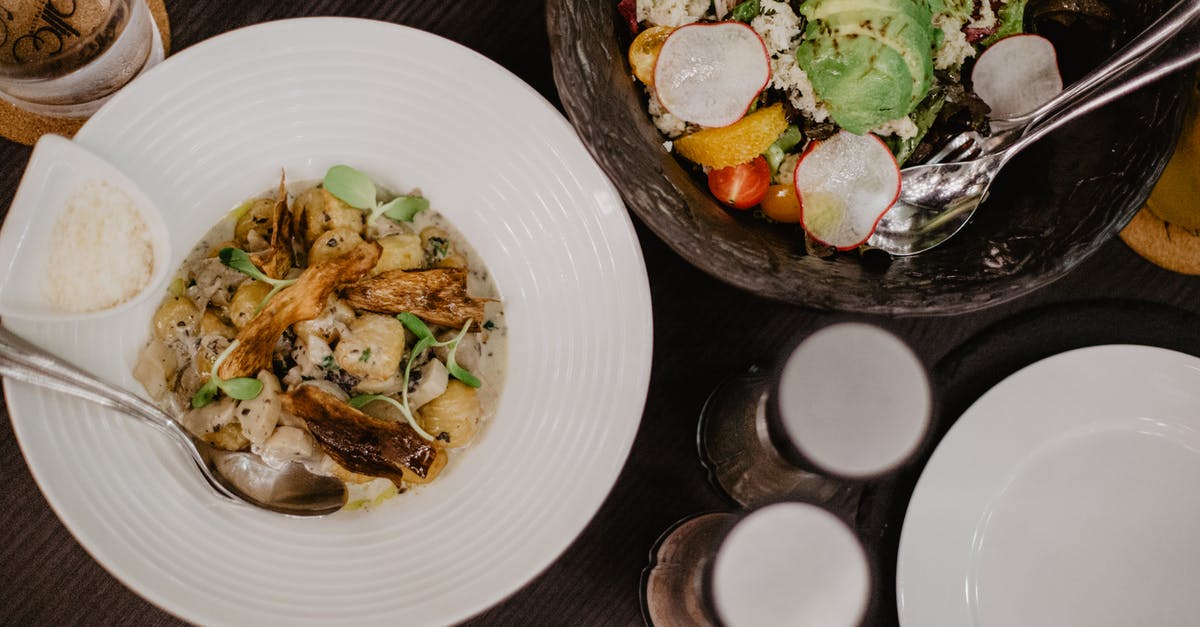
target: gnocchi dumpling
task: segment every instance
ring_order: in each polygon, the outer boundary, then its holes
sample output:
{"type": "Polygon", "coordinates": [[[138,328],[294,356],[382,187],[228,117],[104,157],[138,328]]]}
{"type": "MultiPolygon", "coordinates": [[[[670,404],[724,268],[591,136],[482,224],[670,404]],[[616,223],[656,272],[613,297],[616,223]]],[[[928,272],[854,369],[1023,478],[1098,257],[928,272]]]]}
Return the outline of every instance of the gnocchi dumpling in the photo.
{"type": "Polygon", "coordinates": [[[324,232],[334,229],[345,228],[361,234],[364,224],[364,215],[362,211],[349,206],[320,186],[301,193],[293,204],[293,215],[300,226],[304,242],[311,244],[324,232]]]}
{"type": "Polygon", "coordinates": [[[459,447],[467,444],[474,438],[482,412],[482,408],[476,390],[457,380],[450,380],[444,393],[430,401],[417,411],[417,419],[423,429],[444,443],[446,447],[459,447]]]}
{"type": "Polygon", "coordinates": [[[348,329],[334,348],[334,359],[339,367],[346,372],[362,380],[383,381],[389,379],[398,372],[405,348],[405,328],[395,317],[370,313],[365,313],[350,323],[348,329]]]}

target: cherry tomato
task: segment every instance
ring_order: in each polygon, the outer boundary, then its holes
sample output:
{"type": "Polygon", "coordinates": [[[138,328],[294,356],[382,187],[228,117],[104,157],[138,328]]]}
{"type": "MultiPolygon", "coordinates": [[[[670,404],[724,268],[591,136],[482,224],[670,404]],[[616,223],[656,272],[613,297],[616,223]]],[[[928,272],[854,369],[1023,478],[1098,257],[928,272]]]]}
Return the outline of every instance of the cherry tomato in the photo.
{"type": "Polygon", "coordinates": [[[773,185],[769,187],[765,196],[761,202],[761,207],[766,216],[775,221],[783,223],[799,223],[801,218],[801,206],[793,185],[773,185]]]}
{"type": "Polygon", "coordinates": [[[714,196],[721,202],[738,209],[748,209],[757,205],[762,201],[770,184],[770,168],[763,156],[758,156],[752,161],[735,166],[712,170],[708,174],[709,187],[714,196]]]}

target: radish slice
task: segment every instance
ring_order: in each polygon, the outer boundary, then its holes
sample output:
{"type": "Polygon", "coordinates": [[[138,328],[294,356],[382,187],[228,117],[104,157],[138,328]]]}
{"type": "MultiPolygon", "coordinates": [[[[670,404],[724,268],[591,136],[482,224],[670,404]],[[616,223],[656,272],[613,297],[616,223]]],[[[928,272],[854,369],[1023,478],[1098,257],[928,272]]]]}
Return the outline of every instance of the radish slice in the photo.
{"type": "Polygon", "coordinates": [[[670,113],[687,122],[707,127],[726,127],[741,119],[759,93],[765,88],[770,77],[770,68],[767,50],[760,36],[748,26],[739,22],[692,23],[677,29],[664,41],[655,66],[654,83],[659,100],[670,113]]]}
{"type": "Polygon", "coordinates": [[[847,131],[842,131],[828,139],[813,143],[796,165],[794,179],[797,195],[801,202],[801,221],[804,228],[814,240],[841,250],[850,250],[863,244],[873,233],[879,220],[895,203],[900,193],[901,177],[897,162],[885,144],[875,135],[858,136],[847,131]]]}
{"type": "Polygon", "coordinates": [[[1043,37],[1035,35],[1018,35],[1005,38],[987,48],[977,60],[972,75],[974,90],[983,101],[991,107],[991,119],[1005,118],[1031,112],[1061,92],[1063,88],[1062,78],[1057,65],[1057,57],[1053,44],[1043,37]]]}

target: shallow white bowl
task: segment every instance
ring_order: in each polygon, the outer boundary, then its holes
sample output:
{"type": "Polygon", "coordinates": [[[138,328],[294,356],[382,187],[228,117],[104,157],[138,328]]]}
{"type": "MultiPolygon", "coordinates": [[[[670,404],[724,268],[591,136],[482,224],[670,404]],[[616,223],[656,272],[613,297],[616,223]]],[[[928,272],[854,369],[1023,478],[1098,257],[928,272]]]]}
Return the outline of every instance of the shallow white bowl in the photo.
{"type": "MultiPolygon", "coordinates": [[[[390,190],[418,187],[465,236],[490,268],[504,301],[509,329],[508,378],[496,416],[435,483],[367,512],[346,512],[322,519],[294,519],[230,504],[212,495],[175,446],[135,422],[60,396],[13,383],[5,384],[14,427],[34,476],[65,525],[97,560],[140,595],[185,619],[202,624],[448,624],[469,617],[507,596],[550,564],[587,524],[615,482],[636,432],[647,389],[652,341],[649,293],[640,249],[619,197],[561,116],[531,89],[494,63],[448,40],[390,24],[350,19],[318,18],[270,23],[229,33],[190,48],[139,78],[87,123],[75,140],[122,168],[162,210],[170,235],[173,268],[206,229],[244,198],[273,189],[283,167],[290,180],[318,179],[333,163],[353,164],[390,190]]],[[[10,321],[14,330],[120,385],[137,389],[129,371],[156,303],[152,298],[119,316],[73,323],[10,321]]]]}
{"type": "Polygon", "coordinates": [[[55,135],[45,135],[37,143],[0,232],[0,317],[63,321],[87,319],[111,315],[130,309],[153,294],[161,294],[162,283],[168,273],[171,256],[167,227],[154,203],[120,170],[69,139],[55,135]],[[45,288],[48,266],[54,254],[53,227],[79,185],[96,180],[103,181],[126,194],[133,202],[146,225],[153,245],[154,264],[148,284],[139,292],[116,306],[88,312],[67,311],[51,303],[45,288]]]}

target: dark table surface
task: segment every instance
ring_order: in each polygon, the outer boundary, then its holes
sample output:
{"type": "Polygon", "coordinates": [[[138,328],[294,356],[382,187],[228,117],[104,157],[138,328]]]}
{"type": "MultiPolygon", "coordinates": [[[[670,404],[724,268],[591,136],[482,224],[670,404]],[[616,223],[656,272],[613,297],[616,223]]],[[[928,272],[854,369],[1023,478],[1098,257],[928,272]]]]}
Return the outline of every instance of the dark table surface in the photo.
{"type": "MultiPolygon", "coordinates": [[[[759,299],[720,283],[686,264],[644,228],[638,227],[653,296],[655,345],[652,376],[642,424],[629,459],[605,504],[571,547],[551,567],[504,602],[477,617],[471,624],[504,625],[625,625],[641,623],[637,584],[651,547],[662,531],[685,515],[731,507],[708,484],[695,451],[696,418],[708,393],[718,382],[754,363],[767,363],[790,337],[828,322],[832,316],[759,299]]],[[[178,620],[136,596],[91,559],[49,509],[25,465],[8,419],[0,420],[0,618],[0,624],[175,624],[178,620]]],[[[453,39],[501,63],[557,105],[541,0],[395,0],[383,3],[334,0],[236,2],[232,0],[167,0],[176,52],[222,32],[258,22],[308,15],[341,15],[373,18],[417,27],[453,39]]],[[[1200,313],[1200,280],[1163,271],[1144,261],[1115,238],[1061,281],[1012,302],[969,315],[883,320],[908,341],[931,367],[965,341],[997,321],[1049,304],[1112,297],[1173,306],[1200,313]]],[[[8,206],[30,153],[30,148],[0,139],[0,206],[8,206]]],[[[1059,316],[1055,324],[1071,327],[1071,316],[1059,316]]]]}

